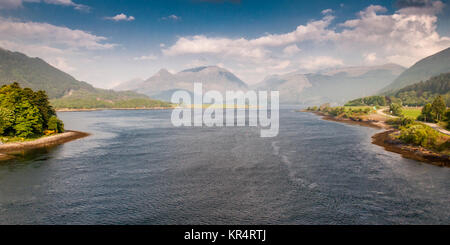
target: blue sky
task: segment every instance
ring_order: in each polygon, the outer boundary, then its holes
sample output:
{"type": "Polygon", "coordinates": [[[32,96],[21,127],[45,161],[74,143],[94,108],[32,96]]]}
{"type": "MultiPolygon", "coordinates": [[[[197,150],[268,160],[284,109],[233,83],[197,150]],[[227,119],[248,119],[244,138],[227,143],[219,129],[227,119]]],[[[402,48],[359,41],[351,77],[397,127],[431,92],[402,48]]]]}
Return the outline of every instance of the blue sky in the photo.
{"type": "Polygon", "coordinates": [[[322,69],[330,69],[335,67],[392,63],[409,66],[419,59],[450,46],[450,13],[447,1],[417,0],[376,1],[264,1],[186,0],[182,1],[108,0],[0,0],[0,47],[26,53],[31,56],[36,56],[80,79],[100,87],[109,88],[121,82],[134,78],[147,78],[163,67],[173,72],[200,65],[217,65],[229,69],[248,83],[256,83],[268,75],[295,71],[312,72],[322,69]]]}

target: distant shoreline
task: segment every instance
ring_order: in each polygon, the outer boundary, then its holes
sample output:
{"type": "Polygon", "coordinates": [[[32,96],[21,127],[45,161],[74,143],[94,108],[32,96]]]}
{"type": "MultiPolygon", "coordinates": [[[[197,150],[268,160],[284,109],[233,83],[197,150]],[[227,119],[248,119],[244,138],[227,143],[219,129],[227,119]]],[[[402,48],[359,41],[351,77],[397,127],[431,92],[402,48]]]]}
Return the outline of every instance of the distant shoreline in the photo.
{"type": "Polygon", "coordinates": [[[91,134],[87,133],[78,131],[73,131],[67,130],[66,132],[50,136],[44,137],[39,138],[31,141],[21,142],[7,143],[0,145],[0,160],[6,160],[14,158],[11,154],[15,153],[19,153],[28,150],[46,147],[62,144],[71,141],[85,137],[89,136],[91,134]]]}
{"type": "MultiPolygon", "coordinates": [[[[397,139],[394,139],[389,135],[398,131],[398,130],[393,128],[382,121],[368,120],[356,120],[340,118],[335,117],[319,112],[312,112],[315,114],[321,116],[323,120],[327,120],[346,123],[354,125],[358,125],[363,126],[381,129],[385,129],[385,130],[372,136],[372,143],[379,146],[383,147],[385,150],[396,153],[401,154],[403,157],[439,166],[450,167],[450,155],[442,154],[435,152],[429,150],[419,146],[416,146],[404,143],[397,139]]],[[[302,112],[308,112],[307,110],[302,112]]]]}
{"type": "Polygon", "coordinates": [[[94,111],[113,110],[166,110],[176,108],[174,107],[152,107],[150,108],[81,108],[77,109],[67,108],[57,108],[56,111],[59,112],[79,112],[94,111]]]}

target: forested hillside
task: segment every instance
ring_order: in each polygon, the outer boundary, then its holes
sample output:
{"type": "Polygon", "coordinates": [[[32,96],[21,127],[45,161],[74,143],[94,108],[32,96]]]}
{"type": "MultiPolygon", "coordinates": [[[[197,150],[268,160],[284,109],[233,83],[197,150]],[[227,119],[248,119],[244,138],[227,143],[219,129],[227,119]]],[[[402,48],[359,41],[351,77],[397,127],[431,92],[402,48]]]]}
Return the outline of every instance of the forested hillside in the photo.
{"type": "Polygon", "coordinates": [[[82,82],[50,65],[40,58],[31,58],[21,53],[9,51],[0,48],[0,86],[14,83],[15,82],[24,88],[30,88],[33,90],[42,90],[46,92],[51,101],[52,105],[56,108],[112,108],[119,107],[121,108],[152,107],[156,106],[161,107],[169,106],[169,104],[161,101],[151,99],[144,95],[133,92],[116,92],[112,90],[108,90],[96,88],[86,82],[82,82]]]}

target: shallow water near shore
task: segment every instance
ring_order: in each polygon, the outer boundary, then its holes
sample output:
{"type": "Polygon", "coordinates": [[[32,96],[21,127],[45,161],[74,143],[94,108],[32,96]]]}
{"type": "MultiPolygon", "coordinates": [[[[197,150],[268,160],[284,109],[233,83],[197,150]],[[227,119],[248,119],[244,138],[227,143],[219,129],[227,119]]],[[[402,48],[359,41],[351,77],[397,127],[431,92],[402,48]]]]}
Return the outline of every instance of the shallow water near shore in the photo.
{"type": "Polygon", "coordinates": [[[291,109],[282,109],[280,113],[280,131],[278,137],[261,139],[259,127],[174,128],[170,121],[171,110],[102,111],[57,113],[68,129],[89,132],[91,136],[54,147],[30,152],[0,164],[0,224],[450,224],[450,168],[443,168],[407,159],[371,143],[371,136],[381,130],[324,120],[310,113],[295,112],[291,109]]]}

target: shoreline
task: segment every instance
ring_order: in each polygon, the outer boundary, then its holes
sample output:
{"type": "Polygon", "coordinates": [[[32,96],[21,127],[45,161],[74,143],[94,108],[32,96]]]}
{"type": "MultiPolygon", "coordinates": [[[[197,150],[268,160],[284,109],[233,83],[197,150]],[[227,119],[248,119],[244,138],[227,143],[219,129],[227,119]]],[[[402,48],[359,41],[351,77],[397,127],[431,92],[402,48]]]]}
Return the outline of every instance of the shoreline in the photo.
{"type": "Polygon", "coordinates": [[[146,108],[142,107],[144,108],[80,108],[76,109],[68,108],[59,108],[55,109],[57,113],[58,112],[83,112],[94,111],[113,110],[163,110],[172,109],[176,107],[156,107],[146,108]]]}
{"type": "MultiPolygon", "coordinates": [[[[317,115],[323,117],[320,119],[331,121],[345,123],[355,125],[370,127],[380,129],[384,129],[384,131],[377,133],[372,136],[372,144],[374,144],[383,147],[385,150],[399,154],[405,158],[411,159],[443,167],[450,167],[450,155],[441,154],[424,148],[420,146],[416,146],[409,144],[404,143],[397,139],[393,139],[390,135],[391,134],[399,131],[381,121],[371,120],[356,120],[340,118],[335,117],[325,114],[321,112],[311,112],[317,115]]],[[[308,111],[302,111],[305,112],[310,112],[308,111]]]]}
{"type": "Polygon", "coordinates": [[[0,160],[6,160],[14,158],[11,154],[16,153],[25,152],[23,151],[29,150],[46,147],[58,145],[71,141],[85,137],[89,136],[91,134],[83,132],[67,130],[66,132],[55,135],[44,137],[39,138],[31,141],[10,143],[7,143],[0,145],[0,160]]]}

